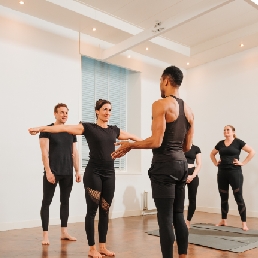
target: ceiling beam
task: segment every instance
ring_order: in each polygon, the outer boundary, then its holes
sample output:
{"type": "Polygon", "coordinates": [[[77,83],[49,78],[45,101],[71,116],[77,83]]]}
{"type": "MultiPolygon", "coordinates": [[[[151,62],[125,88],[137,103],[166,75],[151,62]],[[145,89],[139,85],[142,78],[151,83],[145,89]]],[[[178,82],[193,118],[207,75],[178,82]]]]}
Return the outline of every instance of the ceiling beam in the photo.
{"type": "MultiPolygon", "coordinates": [[[[169,19],[164,22],[157,24],[153,27],[143,31],[134,36],[131,37],[121,42],[110,48],[103,51],[102,55],[102,59],[105,60],[128,50],[144,42],[152,39],[170,30],[175,27],[180,25],[205,14],[223,6],[235,0],[206,0],[190,8],[185,10],[176,16],[169,19]]],[[[178,44],[178,47],[175,43],[173,50],[182,54],[186,56],[190,56],[190,48],[185,47],[184,51],[182,51],[182,45],[178,44]]]]}
{"type": "Polygon", "coordinates": [[[258,9],[258,1],[256,0],[243,0],[255,8],[258,9]]]}
{"type": "Polygon", "coordinates": [[[249,36],[254,35],[258,33],[258,22],[255,23],[247,26],[230,32],[225,34],[209,40],[199,44],[193,47],[191,47],[191,56],[195,57],[194,56],[201,53],[206,51],[228,43],[236,40],[239,39],[238,47],[241,43],[246,43],[242,41],[244,37],[245,38],[249,36]]]}

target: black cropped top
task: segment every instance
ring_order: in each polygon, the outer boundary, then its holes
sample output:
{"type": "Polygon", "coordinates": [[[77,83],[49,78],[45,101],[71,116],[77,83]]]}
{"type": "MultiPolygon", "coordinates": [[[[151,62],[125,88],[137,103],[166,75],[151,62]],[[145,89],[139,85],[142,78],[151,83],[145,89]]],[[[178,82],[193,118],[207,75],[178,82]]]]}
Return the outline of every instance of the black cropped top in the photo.
{"type": "Polygon", "coordinates": [[[197,154],[201,153],[201,151],[199,147],[194,145],[192,145],[190,150],[187,152],[185,152],[185,156],[187,160],[187,163],[190,164],[194,164],[196,157],[197,154]]]}

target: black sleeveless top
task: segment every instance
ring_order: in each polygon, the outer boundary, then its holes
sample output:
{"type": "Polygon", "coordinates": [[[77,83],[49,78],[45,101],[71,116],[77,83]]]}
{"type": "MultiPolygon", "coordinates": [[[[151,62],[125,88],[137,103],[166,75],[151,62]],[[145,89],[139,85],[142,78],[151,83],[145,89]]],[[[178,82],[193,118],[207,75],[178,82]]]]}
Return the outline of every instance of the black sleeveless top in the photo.
{"type": "Polygon", "coordinates": [[[190,127],[190,125],[186,117],[185,118],[184,107],[184,101],[181,99],[174,97],[176,96],[171,95],[171,97],[175,98],[178,103],[179,107],[179,113],[178,117],[175,121],[168,123],[166,123],[166,129],[164,133],[163,141],[160,147],[152,150],[153,154],[153,157],[152,162],[167,162],[173,160],[186,160],[183,150],[183,145],[185,137],[185,136],[190,127]]]}

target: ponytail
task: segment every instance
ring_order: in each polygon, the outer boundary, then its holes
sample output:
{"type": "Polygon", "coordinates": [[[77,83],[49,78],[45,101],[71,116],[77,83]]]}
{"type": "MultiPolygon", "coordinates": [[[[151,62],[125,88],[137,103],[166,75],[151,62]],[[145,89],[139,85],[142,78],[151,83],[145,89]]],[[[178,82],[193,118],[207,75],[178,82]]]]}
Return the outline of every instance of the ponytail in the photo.
{"type": "Polygon", "coordinates": [[[231,125],[226,125],[231,128],[234,133],[233,136],[235,138],[237,138],[235,132],[235,127],[231,125]]]}

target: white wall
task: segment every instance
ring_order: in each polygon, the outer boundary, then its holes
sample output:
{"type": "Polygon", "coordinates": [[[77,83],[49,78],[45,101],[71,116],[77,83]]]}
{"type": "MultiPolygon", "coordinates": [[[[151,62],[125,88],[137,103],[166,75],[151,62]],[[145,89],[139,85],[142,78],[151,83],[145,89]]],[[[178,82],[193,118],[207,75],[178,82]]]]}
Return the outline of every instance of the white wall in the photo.
{"type": "MultiPolygon", "coordinates": [[[[203,165],[200,174],[200,186],[198,192],[197,205],[199,210],[220,212],[220,199],[217,189],[216,174],[217,170],[210,161],[209,154],[218,141],[223,139],[223,127],[228,124],[233,125],[236,129],[236,135],[241,139],[254,148],[258,153],[258,141],[257,132],[258,120],[256,114],[258,107],[257,94],[258,96],[258,48],[252,49],[187,71],[186,86],[188,97],[187,102],[193,110],[195,115],[195,132],[194,143],[201,148],[203,159],[203,165]]],[[[243,167],[244,181],[244,198],[246,203],[248,216],[258,216],[258,205],[257,198],[258,190],[257,186],[258,182],[258,154],[250,163],[243,167]]],[[[236,205],[233,197],[231,193],[230,198],[230,214],[238,214],[236,205]]],[[[241,161],[246,156],[244,152],[241,156],[241,161]]]]}
{"type": "MultiPolygon", "coordinates": [[[[77,33],[23,14],[11,10],[0,6],[0,69],[1,73],[0,80],[0,100],[2,126],[0,140],[1,144],[0,197],[0,230],[37,226],[41,225],[39,214],[42,197],[42,183],[43,169],[38,141],[38,136],[30,136],[27,131],[29,127],[48,124],[54,121],[53,106],[59,102],[67,103],[70,110],[68,124],[78,123],[80,116],[81,68],[81,61],[78,46],[77,33]]],[[[128,121],[128,127],[132,133],[140,134],[144,137],[150,136],[151,112],[151,104],[159,95],[159,81],[160,75],[166,64],[151,59],[152,65],[133,58],[129,60],[125,57],[119,56],[111,60],[112,63],[135,70],[141,71],[141,80],[130,92],[132,100],[141,105],[138,110],[131,107],[136,112],[137,124],[131,115],[128,121]]],[[[150,184],[147,175],[147,170],[150,164],[151,156],[151,151],[138,151],[130,156],[135,158],[137,165],[130,168],[127,174],[117,174],[116,179],[116,189],[114,201],[111,208],[111,217],[139,215],[142,209],[142,194],[145,189],[150,189],[150,184]]],[[[70,222],[84,221],[86,209],[83,184],[74,183],[70,204],[70,222]]],[[[50,224],[59,224],[59,189],[57,188],[50,210],[50,224]]],[[[98,54],[98,48],[86,42],[83,47],[86,47],[93,57],[98,54]]]]}

